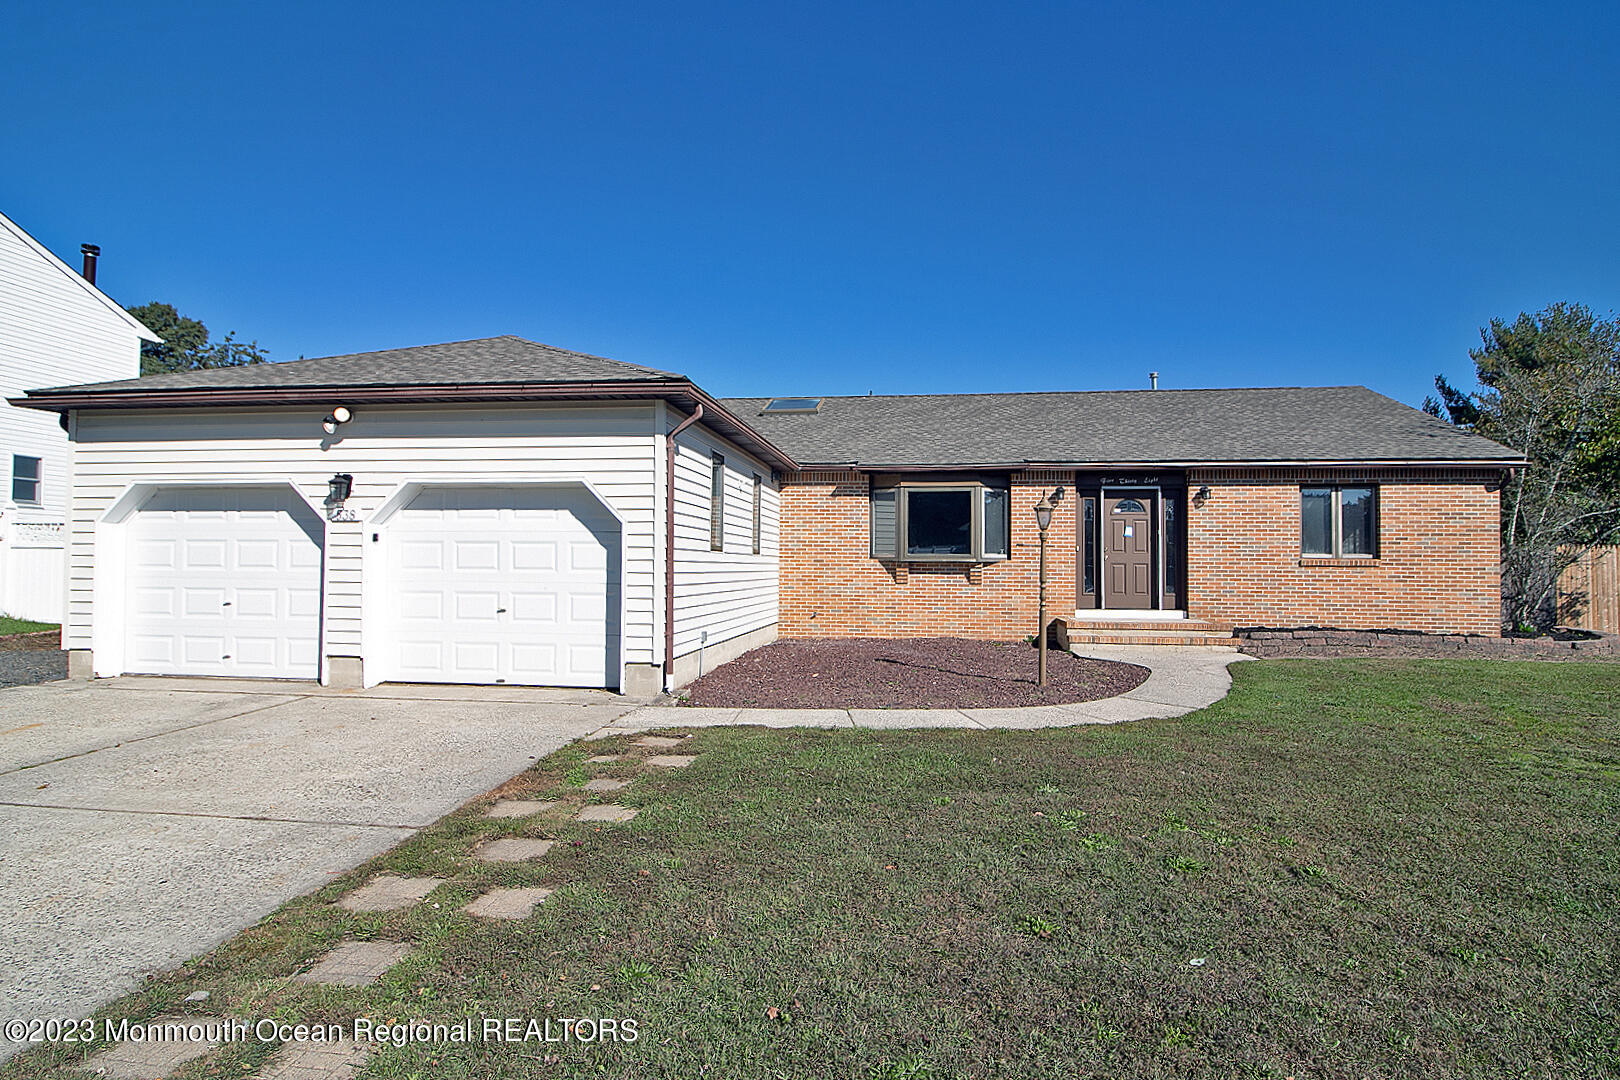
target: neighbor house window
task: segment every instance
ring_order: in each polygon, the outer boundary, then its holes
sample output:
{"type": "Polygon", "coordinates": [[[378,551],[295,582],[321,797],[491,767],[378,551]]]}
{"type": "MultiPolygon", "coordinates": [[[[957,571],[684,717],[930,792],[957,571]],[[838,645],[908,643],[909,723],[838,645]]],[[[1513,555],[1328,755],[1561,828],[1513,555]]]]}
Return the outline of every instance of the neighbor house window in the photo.
{"type": "Polygon", "coordinates": [[[755,474],[752,479],[752,553],[761,554],[762,522],[762,478],[755,474]]]}
{"type": "Polygon", "coordinates": [[[871,493],[871,553],[874,558],[908,561],[990,561],[1009,557],[1009,489],[989,484],[939,484],[917,483],[874,488],[871,493]]]}
{"type": "Polygon", "coordinates": [[[12,474],[12,502],[19,504],[39,504],[41,500],[41,458],[14,454],[12,474]]]}
{"type": "Polygon", "coordinates": [[[1376,558],[1378,538],[1378,501],[1376,487],[1309,487],[1301,489],[1301,550],[1305,556],[1376,558]]]}
{"type": "Polygon", "coordinates": [[[710,542],[711,550],[723,550],[724,507],[725,458],[716,452],[712,455],[711,468],[711,505],[710,542]]]}

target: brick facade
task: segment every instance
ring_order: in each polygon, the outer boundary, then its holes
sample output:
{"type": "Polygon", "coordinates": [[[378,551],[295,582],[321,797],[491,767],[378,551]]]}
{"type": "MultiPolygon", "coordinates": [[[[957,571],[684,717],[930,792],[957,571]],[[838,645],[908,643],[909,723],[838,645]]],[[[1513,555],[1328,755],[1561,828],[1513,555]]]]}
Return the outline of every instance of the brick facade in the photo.
{"type": "Polygon", "coordinates": [[[1426,474],[1408,470],[1363,470],[1355,473],[1250,469],[1195,471],[1187,476],[1190,494],[1208,484],[1210,497],[1188,501],[1188,611],[1191,616],[1239,626],[1322,626],[1365,629],[1405,629],[1435,633],[1500,635],[1499,500],[1489,473],[1426,474]],[[1373,482],[1379,487],[1379,542],[1377,559],[1311,559],[1300,557],[1300,484],[1373,482]]]}
{"type": "Polygon", "coordinates": [[[1054,512],[1048,535],[1048,611],[1051,616],[1066,615],[1074,610],[1075,508],[1072,471],[1014,472],[1010,492],[1010,558],[976,565],[881,561],[870,557],[868,477],[854,472],[808,472],[789,477],[782,490],[780,634],[785,637],[950,636],[1014,640],[1036,633],[1039,535],[1033,508],[1042,496],[1061,484],[1066,495],[1054,512]]]}
{"type": "MultiPolygon", "coordinates": [[[[1335,471],[1228,469],[1189,472],[1188,496],[1209,485],[1208,499],[1187,499],[1187,613],[1220,624],[1246,626],[1325,626],[1499,635],[1498,496],[1491,486],[1495,472],[1335,471]],[[1300,555],[1300,484],[1374,482],[1380,487],[1380,546],[1377,560],[1307,560],[1300,555]]],[[[1054,617],[1073,613],[1075,603],[1076,473],[1065,470],[1017,472],[1011,476],[1011,558],[979,565],[880,561],[869,557],[869,479],[864,473],[815,471],[788,476],[782,488],[780,633],[786,637],[957,636],[1016,641],[1035,632],[1039,538],[1032,506],[1059,484],[1066,490],[1048,533],[1048,613],[1054,617]]]]}

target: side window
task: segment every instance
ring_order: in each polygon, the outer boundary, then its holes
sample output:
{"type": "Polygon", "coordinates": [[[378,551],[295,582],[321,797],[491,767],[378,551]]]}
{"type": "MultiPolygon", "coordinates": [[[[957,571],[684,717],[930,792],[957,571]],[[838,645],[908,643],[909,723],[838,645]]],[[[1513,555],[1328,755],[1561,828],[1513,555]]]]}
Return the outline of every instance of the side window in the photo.
{"type": "Polygon", "coordinates": [[[12,466],[12,501],[17,504],[38,505],[41,500],[42,476],[41,459],[37,457],[18,455],[14,455],[12,466]]]}
{"type": "Polygon", "coordinates": [[[715,452],[711,461],[711,505],[710,542],[711,550],[718,551],[723,550],[725,457],[715,452]]]}
{"type": "Polygon", "coordinates": [[[1301,489],[1301,553],[1308,556],[1374,558],[1378,554],[1378,492],[1374,486],[1347,487],[1309,487],[1301,489]]]}
{"type": "Polygon", "coordinates": [[[752,554],[761,554],[762,534],[762,478],[755,474],[752,479],[752,554]]]}

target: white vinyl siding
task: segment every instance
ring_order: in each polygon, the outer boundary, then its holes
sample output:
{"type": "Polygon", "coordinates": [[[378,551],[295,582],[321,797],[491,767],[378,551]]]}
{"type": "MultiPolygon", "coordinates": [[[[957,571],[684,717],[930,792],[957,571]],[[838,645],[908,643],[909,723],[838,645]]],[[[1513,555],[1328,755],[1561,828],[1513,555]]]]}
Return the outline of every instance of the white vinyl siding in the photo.
{"type": "MultiPolygon", "coordinates": [[[[18,229],[0,217],[0,399],[21,396],[30,389],[135,377],[139,371],[139,337],[129,322],[18,229]]],[[[36,503],[15,503],[9,474],[0,489],[0,612],[46,621],[59,621],[63,612],[63,533],[71,471],[71,445],[55,413],[17,408],[0,401],[0,460],[9,471],[13,455],[40,458],[40,500],[36,503]]]]}
{"type": "Polygon", "coordinates": [[[70,610],[64,633],[66,649],[92,649],[96,523],[131,484],[266,482],[290,480],[310,503],[321,504],[333,473],[353,474],[353,490],[346,506],[359,521],[329,522],[326,530],[324,655],[363,656],[362,565],[372,545],[367,519],[404,483],[467,480],[525,482],[582,480],[590,484],[624,522],[625,661],[648,664],[663,660],[656,591],[663,536],[655,520],[660,434],[655,431],[657,407],[650,405],[494,407],[468,405],[359,407],[338,440],[323,449],[322,408],[82,413],[78,423],[77,471],[70,525],[70,610]]]}
{"type": "MultiPolygon", "coordinates": [[[[779,495],[770,467],[698,424],[677,436],[675,528],[675,656],[681,657],[698,649],[706,630],[710,646],[778,623],[778,569],[779,495]],[[710,549],[712,465],[716,454],[724,458],[723,485],[728,512],[723,517],[723,540],[720,551],[710,549]],[[761,477],[760,552],[753,554],[754,522],[752,512],[755,476],[761,477]]],[[[673,428],[683,417],[671,410],[668,427],[673,428]]]]}

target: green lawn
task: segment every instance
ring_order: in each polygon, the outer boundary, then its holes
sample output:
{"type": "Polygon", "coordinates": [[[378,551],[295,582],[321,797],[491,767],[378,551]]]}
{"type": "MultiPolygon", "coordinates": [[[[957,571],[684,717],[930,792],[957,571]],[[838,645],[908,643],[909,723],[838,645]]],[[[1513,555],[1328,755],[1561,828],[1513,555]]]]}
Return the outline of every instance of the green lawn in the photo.
{"type": "Polygon", "coordinates": [[[0,615],[0,636],[55,630],[59,628],[58,624],[53,624],[20,619],[5,615],[0,615]]]}
{"type": "MultiPolygon", "coordinates": [[[[198,987],[235,1015],[328,1021],[479,1016],[632,1017],[641,1029],[635,1045],[380,1048],[365,1075],[396,1077],[1469,1077],[1620,1076],[1620,665],[1346,660],[1242,663],[1227,701],[1180,719],[1042,732],[705,730],[692,738],[697,764],[677,772],[583,763],[604,744],[567,749],[539,763],[518,787],[565,797],[557,811],[525,823],[481,819],[482,801],[106,1012],[109,1016],[155,1016],[198,987]],[[421,947],[374,988],[338,991],[285,981],[342,936],[413,939],[421,947]],[[423,905],[390,915],[348,915],[328,902],[381,869],[453,877],[423,905]],[[494,881],[551,885],[558,890],[527,922],[476,923],[457,908],[494,881]],[[642,776],[618,800],[644,808],[634,823],[597,830],[569,821],[588,775],[642,776]],[[533,866],[495,868],[465,861],[474,840],[529,830],[566,841],[533,866]]],[[[238,1045],[178,1076],[243,1076],[269,1049],[238,1045]]],[[[41,1077],[73,1055],[48,1051],[14,1061],[4,1077],[41,1077]]]]}

